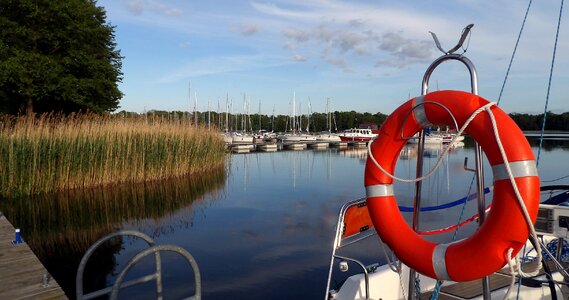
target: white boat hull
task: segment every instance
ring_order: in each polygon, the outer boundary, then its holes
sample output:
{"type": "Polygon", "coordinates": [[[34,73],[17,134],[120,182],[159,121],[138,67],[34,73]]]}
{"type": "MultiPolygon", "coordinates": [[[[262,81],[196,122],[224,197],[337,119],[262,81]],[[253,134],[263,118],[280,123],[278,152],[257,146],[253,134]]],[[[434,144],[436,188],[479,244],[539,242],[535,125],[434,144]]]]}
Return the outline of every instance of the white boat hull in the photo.
{"type": "MultiPolygon", "coordinates": [[[[408,269],[405,265],[401,277],[386,265],[377,269],[377,271],[369,275],[370,287],[370,299],[395,300],[404,300],[408,298],[408,281],[409,275],[408,269]]],[[[365,300],[365,282],[363,274],[358,274],[348,278],[344,283],[339,291],[331,295],[330,299],[341,300],[365,300]]],[[[519,299],[551,299],[551,291],[547,285],[538,288],[523,286],[520,287],[520,295],[519,299]]],[[[437,280],[421,275],[419,280],[422,293],[433,291],[437,280]]],[[[491,300],[502,300],[507,292],[507,287],[491,291],[491,300]]],[[[558,299],[566,299],[559,289],[556,289],[558,299]]],[[[456,282],[445,282],[441,288],[443,291],[445,286],[450,286],[456,282]]],[[[562,281],[563,279],[560,274],[555,274],[554,279],[562,281]]],[[[517,292],[517,285],[510,298],[514,299],[517,292]]],[[[484,298],[480,295],[470,299],[482,300],[484,298]]],[[[451,294],[452,299],[466,299],[451,294]]],[[[480,280],[477,280],[479,285],[481,286],[480,280]]]]}

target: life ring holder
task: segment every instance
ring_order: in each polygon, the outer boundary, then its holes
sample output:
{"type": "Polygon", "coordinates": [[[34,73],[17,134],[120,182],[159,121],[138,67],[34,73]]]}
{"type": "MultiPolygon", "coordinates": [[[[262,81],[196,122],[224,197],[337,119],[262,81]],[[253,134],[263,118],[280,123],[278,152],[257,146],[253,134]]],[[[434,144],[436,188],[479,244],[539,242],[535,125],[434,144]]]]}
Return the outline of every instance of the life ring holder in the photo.
{"type": "MultiPolygon", "coordinates": [[[[460,281],[466,281],[481,278],[494,272],[505,264],[505,256],[503,252],[507,249],[513,248],[514,253],[519,251],[528,234],[527,231],[522,229],[522,238],[517,237],[515,243],[508,243],[506,248],[502,242],[499,249],[491,249],[490,252],[500,252],[491,259],[491,261],[480,266],[480,264],[463,264],[455,260],[475,259],[472,254],[478,253],[478,247],[488,248],[488,245],[480,244],[469,252],[471,256],[468,258],[463,257],[464,251],[464,242],[462,241],[450,244],[442,244],[436,245],[429,242],[418,242],[421,238],[412,231],[417,231],[418,227],[418,213],[420,205],[420,181],[416,186],[415,205],[414,203],[415,211],[413,219],[413,230],[399,230],[400,233],[404,233],[407,235],[395,234],[398,238],[388,237],[386,239],[386,234],[381,232],[388,232],[393,227],[404,227],[410,229],[406,222],[402,218],[393,224],[394,219],[391,216],[383,214],[385,207],[389,207],[388,211],[394,215],[393,204],[397,207],[396,201],[391,187],[386,183],[382,188],[386,196],[392,200],[389,204],[385,204],[386,199],[377,199],[368,192],[368,206],[370,210],[370,215],[379,234],[383,241],[387,243],[401,260],[412,268],[428,276],[438,279],[460,281]],[[409,248],[413,250],[410,255],[398,253],[401,249],[399,242],[404,244],[403,248],[409,248]],[[455,258],[447,262],[447,254],[449,249],[453,249],[451,255],[455,258]],[[421,249],[417,249],[416,246],[428,247],[430,250],[421,249]],[[389,219],[390,224],[386,224],[384,219],[389,219]],[[463,249],[457,252],[456,249],[463,249]],[[402,225],[400,221],[404,221],[402,225]]],[[[447,54],[434,61],[425,74],[423,81],[423,86],[421,99],[445,96],[449,92],[455,99],[451,100],[464,100],[465,96],[478,101],[489,103],[482,98],[477,96],[477,79],[475,70],[471,62],[465,57],[461,55],[451,54],[447,54]],[[428,79],[436,67],[441,63],[450,59],[459,60],[465,64],[470,71],[471,77],[472,93],[470,94],[463,92],[450,91],[436,92],[427,95],[428,79]]],[[[436,103],[451,115],[456,127],[458,128],[458,123],[450,108],[451,102],[440,103],[437,99],[424,99],[433,101],[419,103],[415,105],[416,98],[404,104],[393,113],[397,115],[393,118],[387,118],[386,123],[403,120],[405,121],[412,112],[416,120],[417,115],[413,112],[418,106],[423,106],[423,111],[427,110],[425,103],[436,103]],[[405,116],[401,116],[404,112],[405,116]]],[[[536,199],[539,204],[539,177],[537,177],[537,171],[534,164],[530,172],[532,175],[523,174],[522,178],[530,178],[528,182],[524,182],[530,185],[530,188],[524,190],[524,195],[532,199],[536,199]],[[535,186],[537,186],[537,199],[535,196],[535,186]]],[[[474,236],[478,236],[486,234],[496,235],[497,228],[493,230],[488,230],[489,226],[481,227],[474,236]]],[[[366,165],[366,191],[368,191],[368,185],[370,170],[375,167],[368,158],[366,165]]],[[[387,158],[396,160],[391,163],[391,167],[394,171],[395,163],[398,157],[398,148],[391,151],[392,157],[387,158]]],[[[529,203],[532,219],[534,222],[537,215],[537,205],[529,203]]],[[[504,210],[503,206],[496,205],[494,214],[510,216],[504,210]]],[[[520,159],[536,162],[526,141],[527,147],[530,153],[525,153],[528,159],[520,159]]],[[[401,130],[401,136],[404,141],[404,135],[405,127],[397,128],[397,130],[401,130]]],[[[417,177],[421,177],[419,171],[423,169],[421,164],[420,168],[418,159],[417,177]]],[[[419,148],[423,144],[422,135],[422,129],[419,129],[421,142],[419,148]]],[[[495,195],[501,195],[503,188],[499,188],[495,195]]],[[[391,127],[387,129],[392,129],[393,125],[387,125],[383,124],[382,128],[391,127]]],[[[505,116],[502,110],[496,109],[494,110],[505,116]]],[[[374,144],[381,140],[379,136],[373,143],[374,144]]],[[[513,121],[510,121],[520,133],[521,133],[513,121]]],[[[417,129],[409,131],[412,134],[416,133],[417,129]]],[[[477,173],[478,177],[483,176],[479,170],[477,173]]],[[[419,122],[413,125],[418,126],[424,125],[419,122]]],[[[495,197],[498,203],[500,198],[495,197]]],[[[398,209],[396,213],[401,216],[398,209]]],[[[470,241],[469,246],[474,246],[470,241]]],[[[503,115],[499,118],[503,121],[503,115]]],[[[483,213],[479,216],[483,219],[483,213]]],[[[511,255],[511,249],[507,255],[511,255]]],[[[397,138],[393,135],[392,140],[397,138]]],[[[466,116],[459,116],[463,119],[466,116]]],[[[476,240],[480,241],[479,236],[476,240]]],[[[501,235],[498,240],[502,239],[501,235]]]]}

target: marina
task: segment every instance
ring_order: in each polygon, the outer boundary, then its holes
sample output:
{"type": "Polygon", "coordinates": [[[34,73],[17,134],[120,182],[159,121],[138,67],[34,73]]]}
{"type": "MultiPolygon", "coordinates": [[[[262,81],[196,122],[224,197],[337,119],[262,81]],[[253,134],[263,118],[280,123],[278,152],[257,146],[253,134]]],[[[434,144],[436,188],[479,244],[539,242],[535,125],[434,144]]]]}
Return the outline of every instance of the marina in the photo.
{"type": "Polygon", "coordinates": [[[260,2],[128,1],[93,0],[52,2],[41,0],[32,5],[26,1],[9,1],[0,10],[2,30],[0,81],[0,299],[99,299],[278,300],[301,299],[346,300],[569,300],[569,170],[569,119],[566,76],[567,31],[562,29],[563,3],[528,2],[524,15],[521,2],[481,3],[470,1],[401,4],[367,1],[294,1],[260,2]],[[473,19],[464,27],[463,18],[473,19]]]}
{"type": "MultiPolygon", "coordinates": [[[[24,238],[53,276],[65,289],[66,293],[74,294],[76,265],[87,249],[99,237],[118,230],[139,230],[149,235],[159,244],[179,245],[194,255],[202,273],[203,297],[209,299],[245,298],[252,299],[323,299],[337,213],[346,200],[363,197],[362,185],[366,148],[338,147],[319,150],[258,152],[229,155],[227,177],[204,179],[194,178],[190,181],[165,182],[131,188],[127,186],[96,190],[86,194],[80,193],[5,203],[1,210],[24,232],[24,238]],[[76,228],[72,234],[65,228],[76,228]],[[77,203],[93,203],[86,207],[77,203]],[[57,222],[49,216],[59,216],[57,222]]],[[[427,182],[425,192],[432,195],[423,199],[428,207],[464,197],[472,177],[472,172],[460,171],[447,178],[447,170],[461,171],[465,156],[474,161],[472,144],[467,136],[464,146],[452,150],[436,178],[427,182]]],[[[114,282],[116,278],[112,270],[119,270],[142,246],[135,241],[124,239],[104,252],[95,260],[100,262],[96,268],[86,266],[86,292],[102,288],[100,282],[114,282]],[[117,265],[107,268],[107,261],[113,257],[117,265]]],[[[548,141],[544,144],[550,150],[541,158],[540,169],[546,181],[566,175],[557,167],[557,162],[566,159],[569,141],[548,141]]],[[[184,268],[164,264],[164,287],[179,287],[164,289],[164,299],[181,298],[193,295],[191,287],[186,288],[184,268]]],[[[421,227],[426,228],[445,227],[455,223],[462,207],[454,207],[447,213],[425,212],[421,227]]],[[[363,249],[345,249],[349,252],[363,253],[363,263],[384,262],[377,238],[367,239],[363,249]]],[[[406,177],[413,176],[417,153],[416,147],[410,145],[401,152],[409,154],[398,163],[396,175],[406,177]]],[[[395,189],[403,205],[412,207],[412,185],[398,183],[395,189]]],[[[136,298],[154,294],[153,288],[142,286],[134,290],[126,289],[120,293],[126,297],[136,298]]],[[[426,167],[432,166],[442,151],[438,148],[428,148],[424,155],[426,167]]],[[[476,212],[475,204],[468,202],[465,208],[465,215],[476,212]]],[[[469,235],[476,227],[468,226],[460,230],[459,236],[469,235]]],[[[537,139],[530,139],[533,149],[537,152],[537,139]]],[[[452,238],[448,234],[437,239],[452,238]]],[[[7,238],[14,239],[13,230],[7,238]]],[[[350,268],[348,275],[358,271],[350,268]]],[[[135,270],[133,276],[142,275],[135,270]]]]}

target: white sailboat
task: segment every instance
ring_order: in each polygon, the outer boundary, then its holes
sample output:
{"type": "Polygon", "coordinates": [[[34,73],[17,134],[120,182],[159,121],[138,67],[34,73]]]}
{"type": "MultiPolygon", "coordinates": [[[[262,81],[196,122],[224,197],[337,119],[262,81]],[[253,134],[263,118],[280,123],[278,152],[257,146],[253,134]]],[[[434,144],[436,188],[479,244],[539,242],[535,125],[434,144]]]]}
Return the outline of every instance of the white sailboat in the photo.
{"type": "Polygon", "coordinates": [[[327,143],[336,142],[340,142],[341,140],[339,135],[335,133],[332,133],[332,118],[330,108],[330,100],[328,97],[326,107],[327,119],[328,132],[323,132],[316,136],[316,140],[322,142],[329,142],[327,143]]]}
{"type": "Polygon", "coordinates": [[[312,142],[316,141],[316,136],[308,134],[303,134],[301,131],[301,125],[299,120],[297,120],[296,113],[296,99],[295,92],[293,92],[292,112],[291,127],[291,131],[287,133],[281,134],[277,136],[278,140],[285,144],[290,143],[299,143],[312,142]]]}

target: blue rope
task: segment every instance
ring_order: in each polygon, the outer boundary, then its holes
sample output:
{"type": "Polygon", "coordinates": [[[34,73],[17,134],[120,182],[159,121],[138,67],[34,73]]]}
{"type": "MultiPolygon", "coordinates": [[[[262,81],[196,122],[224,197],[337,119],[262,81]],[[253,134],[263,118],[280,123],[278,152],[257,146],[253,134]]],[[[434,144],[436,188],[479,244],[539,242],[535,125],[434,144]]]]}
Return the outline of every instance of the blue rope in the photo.
{"type": "Polygon", "coordinates": [[[561,0],[561,4],[559,14],[557,27],[554,46],[550,71],[545,105],[543,117],[543,121],[541,131],[540,140],[536,162],[536,165],[539,165],[540,156],[542,147],[543,140],[546,121],[547,110],[549,99],[551,83],[555,60],[559,33],[562,14],[563,8],[564,0],[561,0]]]}
{"type": "MultiPolygon", "coordinates": [[[[448,208],[456,206],[467,202],[477,197],[477,194],[472,194],[470,195],[462,198],[455,201],[436,206],[424,207],[423,207],[419,210],[423,212],[428,211],[434,211],[448,208]]],[[[403,206],[399,206],[399,210],[402,212],[413,212],[415,208],[411,207],[403,206]]],[[[490,192],[490,188],[486,188],[485,187],[484,192],[486,194],[490,192]]]]}
{"type": "Polygon", "coordinates": [[[511,68],[517,49],[523,30],[527,19],[528,13],[532,3],[532,0],[530,0],[527,8],[525,14],[520,31],[518,35],[516,43],[510,60],[504,80],[501,88],[497,102],[497,106],[499,104],[501,99],[504,88],[511,68]]]}

